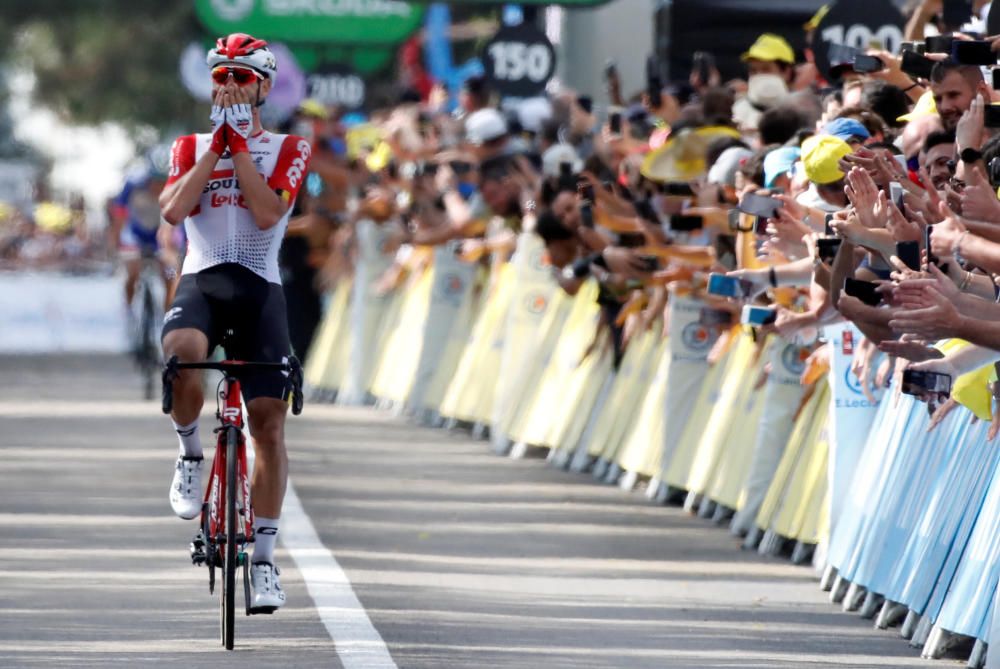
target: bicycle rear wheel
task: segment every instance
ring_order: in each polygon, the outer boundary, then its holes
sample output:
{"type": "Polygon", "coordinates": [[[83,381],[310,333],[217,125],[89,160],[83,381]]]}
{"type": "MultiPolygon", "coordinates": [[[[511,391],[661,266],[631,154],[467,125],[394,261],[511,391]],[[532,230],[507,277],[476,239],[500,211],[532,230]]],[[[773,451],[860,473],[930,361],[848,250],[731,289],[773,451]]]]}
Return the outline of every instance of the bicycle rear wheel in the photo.
{"type": "Polygon", "coordinates": [[[230,426],[226,428],[226,464],[225,537],[226,541],[223,571],[223,587],[221,607],[222,641],[227,650],[233,650],[234,644],[235,604],[237,561],[238,548],[237,537],[239,530],[237,508],[238,485],[237,468],[237,456],[240,434],[236,427],[230,426]]]}
{"type": "Polygon", "coordinates": [[[143,306],[142,311],[140,355],[140,371],[143,376],[144,399],[149,400],[153,399],[155,392],[155,383],[159,365],[158,344],[156,340],[156,322],[155,305],[151,286],[148,280],[143,280],[143,306]]]}

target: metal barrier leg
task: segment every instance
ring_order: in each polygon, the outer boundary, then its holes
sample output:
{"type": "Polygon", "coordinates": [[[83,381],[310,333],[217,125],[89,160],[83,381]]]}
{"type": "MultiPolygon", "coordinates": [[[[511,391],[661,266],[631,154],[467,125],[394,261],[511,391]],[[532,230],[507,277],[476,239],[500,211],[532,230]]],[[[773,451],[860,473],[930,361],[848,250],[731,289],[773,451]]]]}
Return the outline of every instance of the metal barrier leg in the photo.
{"type": "Polygon", "coordinates": [[[646,500],[655,501],[660,492],[660,491],[664,484],[657,477],[653,477],[648,483],[644,493],[646,500]]]}
{"type": "Polygon", "coordinates": [[[900,636],[906,639],[912,638],[916,629],[920,622],[921,616],[912,610],[908,609],[907,613],[900,630],[900,636]]]}
{"type": "Polygon", "coordinates": [[[842,610],[845,612],[852,612],[858,610],[863,600],[866,593],[866,589],[856,583],[852,583],[845,594],[842,604],[842,610]]]}
{"type": "Polygon", "coordinates": [[[809,561],[812,557],[816,548],[814,544],[809,544],[800,541],[796,543],[792,553],[791,560],[793,564],[801,565],[809,561]]]}
{"type": "Polygon", "coordinates": [[[764,532],[757,550],[760,555],[775,557],[779,555],[785,543],[785,539],[770,529],[764,532]]]}
{"type": "Polygon", "coordinates": [[[820,587],[822,591],[829,592],[837,576],[837,568],[830,564],[827,564],[823,571],[823,573],[820,582],[820,587]]]}
{"type": "Polygon", "coordinates": [[[635,487],[638,481],[638,476],[637,472],[631,471],[627,471],[618,479],[618,484],[621,489],[628,492],[632,491],[635,487]]]}
{"type": "Polygon", "coordinates": [[[879,629],[887,629],[897,624],[905,618],[908,612],[908,608],[904,605],[893,602],[889,600],[885,600],[875,620],[875,627],[879,629]]]}
{"type": "Polygon", "coordinates": [[[527,453],[528,445],[523,442],[516,442],[509,448],[508,456],[512,459],[523,459],[527,453]]]}
{"type": "Polygon", "coordinates": [[[922,648],[926,643],[929,638],[934,626],[931,620],[922,616],[920,621],[917,625],[909,642],[911,647],[922,648]]]}
{"type": "Polygon", "coordinates": [[[966,665],[968,669],[981,669],[985,666],[987,645],[982,639],[976,639],[976,640],[966,665]]]}
{"type": "Polygon", "coordinates": [[[865,619],[872,619],[880,610],[881,606],[885,600],[884,597],[876,593],[869,591],[865,596],[864,600],[859,610],[859,615],[865,619]]]}
{"type": "Polygon", "coordinates": [[[617,484],[619,478],[622,474],[622,468],[616,463],[611,463],[603,480],[603,482],[611,485],[617,484]]]}
{"type": "Polygon", "coordinates": [[[758,547],[764,535],[764,531],[755,525],[747,534],[741,546],[742,550],[757,550],[758,547]]]}
{"type": "Polygon", "coordinates": [[[836,604],[842,602],[850,585],[848,581],[839,575],[838,575],[834,581],[830,591],[829,599],[831,603],[836,604]]]}
{"type": "Polygon", "coordinates": [[[610,463],[606,460],[600,457],[595,463],[592,472],[594,478],[599,481],[603,480],[607,473],[610,463]]]}
{"type": "Polygon", "coordinates": [[[709,518],[713,515],[716,505],[714,501],[705,496],[703,496],[698,508],[698,516],[704,518],[709,518]]]}
{"type": "Polygon", "coordinates": [[[489,431],[487,425],[481,422],[476,422],[473,426],[471,430],[471,437],[474,439],[479,440],[488,438],[489,431]]]}
{"type": "Polygon", "coordinates": [[[721,504],[717,504],[712,516],[712,522],[717,525],[721,526],[732,519],[734,515],[734,510],[721,504]]]}

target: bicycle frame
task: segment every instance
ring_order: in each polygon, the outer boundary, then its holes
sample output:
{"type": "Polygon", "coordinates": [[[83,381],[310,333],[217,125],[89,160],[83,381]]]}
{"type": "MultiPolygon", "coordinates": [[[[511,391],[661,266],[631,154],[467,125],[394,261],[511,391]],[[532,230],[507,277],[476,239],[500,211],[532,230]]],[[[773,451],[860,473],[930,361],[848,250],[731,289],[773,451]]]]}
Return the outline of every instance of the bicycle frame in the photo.
{"type": "MultiPolygon", "coordinates": [[[[242,516],[242,535],[237,537],[245,544],[253,541],[253,511],[250,502],[250,488],[245,439],[243,435],[244,422],[241,401],[241,392],[239,380],[227,374],[220,395],[223,404],[217,417],[222,425],[216,431],[218,435],[217,447],[203,505],[202,527],[208,527],[208,536],[216,551],[224,546],[226,531],[225,504],[226,495],[227,443],[229,430],[235,430],[237,435],[237,479],[242,485],[242,490],[238,497],[239,501],[238,513],[242,516]]],[[[222,564],[221,558],[216,564],[222,564]]]]}

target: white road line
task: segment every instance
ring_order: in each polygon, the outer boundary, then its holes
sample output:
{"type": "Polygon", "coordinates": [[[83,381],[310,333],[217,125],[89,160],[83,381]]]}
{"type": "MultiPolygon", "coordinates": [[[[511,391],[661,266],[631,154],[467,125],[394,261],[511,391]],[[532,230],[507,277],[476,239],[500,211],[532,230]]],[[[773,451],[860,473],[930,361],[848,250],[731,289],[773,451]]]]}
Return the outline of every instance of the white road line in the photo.
{"type": "Polygon", "coordinates": [[[398,669],[384,641],[373,625],[352,588],[349,580],[330,550],[323,545],[311,521],[303,508],[292,484],[289,482],[284,500],[279,537],[300,571],[320,618],[334,642],[339,657],[345,669],[398,669]]]}
{"type": "MultiPolygon", "coordinates": [[[[281,515],[279,537],[299,570],[321,620],[331,638],[344,669],[398,669],[383,639],[372,623],[360,601],[355,594],[348,578],[330,550],[324,546],[300,501],[291,480],[288,480],[281,515]]],[[[255,448],[247,427],[243,430],[247,445],[248,470],[252,473],[255,462],[255,448]]],[[[242,410],[247,415],[245,403],[242,410]]]]}

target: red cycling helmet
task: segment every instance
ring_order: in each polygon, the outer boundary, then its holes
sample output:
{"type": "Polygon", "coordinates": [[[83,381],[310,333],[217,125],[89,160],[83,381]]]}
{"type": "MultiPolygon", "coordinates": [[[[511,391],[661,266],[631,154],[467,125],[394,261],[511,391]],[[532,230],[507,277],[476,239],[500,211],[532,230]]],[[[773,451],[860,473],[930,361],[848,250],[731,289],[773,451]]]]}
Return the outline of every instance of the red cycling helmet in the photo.
{"type": "Polygon", "coordinates": [[[220,65],[240,65],[252,68],[270,79],[273,85],[277,73],[277,69],[275,57],[268,47],[267,42],[244,33],[234,33],[217,39],[216,46],[208,52],[206,60],[210,69],[220,65]]]}

